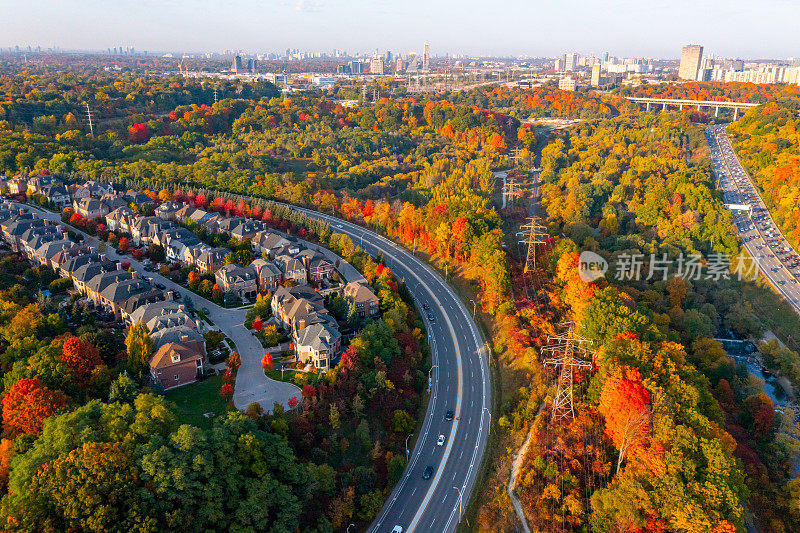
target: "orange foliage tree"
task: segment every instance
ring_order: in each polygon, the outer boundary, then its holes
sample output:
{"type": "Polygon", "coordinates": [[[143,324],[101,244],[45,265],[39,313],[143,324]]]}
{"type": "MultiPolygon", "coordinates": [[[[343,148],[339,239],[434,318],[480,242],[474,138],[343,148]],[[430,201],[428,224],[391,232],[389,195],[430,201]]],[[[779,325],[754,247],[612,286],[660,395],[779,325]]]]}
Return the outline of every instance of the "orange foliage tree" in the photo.
{"type": "Polygon", "coordinates": [[[11,386],[2,401],[3,407],[3,421],[5,432],[11,436],[22,434],[36,434],[41,431],[44,420],[62,410],[67,402],[67,397],[60,391],[52,391],[37,379],[20,379],[11,386]]]}
{"type": "Polygon", "coordinates": [[[624,460],[628,448],[636,449],[649,435],[651,414],[650,407],[650,394],[642,384],[642,377],[637,369],[629,367],[619,367],[605,382],[601,391],[598,409],[605,418],[606,424],[605,432],[611,439],[620,452],[617,463],[617,473],[624,460]]]}

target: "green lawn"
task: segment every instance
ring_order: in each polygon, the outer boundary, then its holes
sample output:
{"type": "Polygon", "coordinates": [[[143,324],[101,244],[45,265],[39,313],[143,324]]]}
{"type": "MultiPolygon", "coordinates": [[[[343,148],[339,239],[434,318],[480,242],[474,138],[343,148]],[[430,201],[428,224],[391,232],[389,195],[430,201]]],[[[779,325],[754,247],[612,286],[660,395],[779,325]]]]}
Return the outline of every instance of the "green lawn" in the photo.
{"type": "Polygon", "coordinates": [[[203,381],[190,384],[166,392],[165,397],[176,404],[179,421],[207,429],[211,427],[213,419],[224,414],[227,409],[227,401],[219,395],[222,381],[220,376],[211,376],[203,381]],[[204,418],[203,413],[214,412],[215,418],[204,418]]]}

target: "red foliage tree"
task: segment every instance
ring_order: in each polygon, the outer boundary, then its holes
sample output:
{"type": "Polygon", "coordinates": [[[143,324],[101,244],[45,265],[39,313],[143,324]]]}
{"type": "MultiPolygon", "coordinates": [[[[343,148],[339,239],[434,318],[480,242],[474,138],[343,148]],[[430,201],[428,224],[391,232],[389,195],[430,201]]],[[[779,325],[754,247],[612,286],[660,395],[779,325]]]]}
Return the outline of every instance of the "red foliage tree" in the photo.
{"type": "Polygon", "coordinates": [[[651,412],[649,407],[650,393],[643,387],[641,375],[637,369],[628,367],[621,367],[609,377],[603,385],[598,408],[607,421],[605,431],[619,450],[617,469],[618,471],[629,448],[635,451],[638,446],[645,440],[649,433],[651,412]]]}
{"type": "Polygon", "coordinates": [[[313,385],[307,384],[303,386],[302,391],[302,395],[303,397],[308,399],[316,397],[317,391],[316,389],[313,385]]]}
{"type": "Polygon", "coordinates": [[[289,398],[287,402],[288,406],[290,409],[294,409],[299,403],[298,399],[296,396],[292,396],[294,397],[289,398]]]}
{"type": "Polygon", "coordinates": [[[253,328],[256,332],[260,331],[263,327],[263,323],[260,317],[256,317],[253,321],[252,324],[253,328]]]}
{"type": "Polygon", "coordinates": [[[150,133],[147,123],[136,123],[129,127],[129,135],[131,142],[136,143],[141,143],[145,142],[149,139],[150,133]]]}
{"type": "Polygon", "coordinates": [[[3,422],[6,433],[13,437],[22,433],[35,434],[40,432],[46,418],[61,411],[66,404],[68,398],[60,391],[52,391],[44,385],[37,379],[20,379],[11,386],[2,401],[3,407],[3,422]]]}
{"type": "Polygon", "coordinates": [[[91,344],[83,342],[75,336],[65,341],[62,350],[62,361],[73,370],[78,383],[85,386],[88,382],[90,376],[93,369],[101,364],[102,362],[97,349],[91,344]]]}
{"type": "Polygon", "coordinates": [[[128,251],[130,247],[130,244],[128,238],[124,237],[123,237],[119,239],[118,248],[123,253],[128,251]]]}
{"type": "Polygon", "coordinates": [[[262,358],[261,363],[262,366],[265,372],[268,372],[272,370],[273,366],[273,359],[271,354],[267,352],[262,358]]]}
{"type": "Polygon", "coordinates": [[[231,383],[223,383],[223,384],[220,390],[220,396],[221,396],[226,399],[231,399],[233,395],[233,387],[231,383]]]}

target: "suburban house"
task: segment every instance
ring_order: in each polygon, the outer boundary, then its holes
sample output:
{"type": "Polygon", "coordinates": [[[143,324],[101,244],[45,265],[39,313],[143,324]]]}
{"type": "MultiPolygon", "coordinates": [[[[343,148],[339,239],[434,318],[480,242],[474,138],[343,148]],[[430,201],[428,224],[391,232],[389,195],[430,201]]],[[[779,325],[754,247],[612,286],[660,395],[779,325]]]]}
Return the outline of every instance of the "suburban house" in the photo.
{"type": "Polygon", "coordinates": [[[365,281],[349,282],[344,288],[343,295],[344,299],[351,305],[353,305],[359,318],[367,318],[377,316],[379,309],[379,299],[365,281]]]}
{"type": "Polygon", "coordinates": [[[15,195],[22,195],[26,194],[27,190],[27,180],[19,176],[12,179],[7,182],[7,186],[10,194],[15,195]]]}
{"type": "Polygon", "coordinates": [[[152,290],[152,286],[145,280],[137,278],[131,279],[124,279],[111,283],[100,291],[100,303],[105,309],[114,315],[117,320],[122,320],[122,307],[126,301],[133,296],[147,292],[152,290]]]}
{"type": "Polygon", "coordinates": [[[112,211],[106,215],[106,225],[109,231],[121,232],[125,233],[132,234],[132,226],[139,215],[134,212],[130,207],[124,206],[112,211]]]}
{"type": "Polygon", "coordinates": [[[120,269],[115,271],[102,272],[96,275],[84,284],[87,296],[91,299],[95,306],[102,306],[100,295],[105,288],[120,281],[133,279],[133,275],[126,271],[120,269]]]}
{"type": "Polygon", "coordinates": [[[163,345],[155,352],[150,361],[149,367],[152,381],[161,385],[165,390],[194,382],[203,374],[203,367],[205,356],[205,348],[203,342],[187,341],[179,343],[171,342],[163,345]]]}
{"type": "Polygon", "coordinates": [[[60,181],[50,175],[39,175],[32,177],[27,180],[27,189],[34,193],[41,193],[42,189],[46,186],[57,184],[60,184],[60,181]]]}
{"type": "Polygon", "coordinates": [[[119,208],[124,207],[129,207],[129,203],[121,196],[114,193],[109,194],[105,194],[99,198],[107,207],[109,211],[113,211],[119,208]]]}
{"type": "Polygon", "coordinates": [[[149,290],[135,294],[131,296],[121,304],[120,308],[121,318],[124,324],[131,325],[134,323],[131,319],[132,314],[139,309],[148,307],[154,304],[164,301],[168,295],[163,291],[151,286],[149,290]]]}
{"type": "Polygon", "coordinates": [[[70,197],[66,188],[60,184],[44,185],[38,192],[47,198],[48,202],[57,209],[62,209],[70,204],[70,197]]]}
{"type": "Polygon", "coordinates": [[[298,254],[301,248],[298,242],[292,237],[286,237],[270,231],[262,230],[253,235],[251,242],[251,248],[255,253],[266,254],[269,259],[273,259],[282,253],[292,256],[298,254]]]}
{"type": "Polygon", "coordinates": [[[231,291],[239,298],[243,300],[247,299],[252,300],[256,298],[258,290],[255,272],[249,268],[245,268],[236,264],[230,264],[220,267],[215,274],[215,280],[222,290],[226,292],[231,291]]]}
{"type": "Polygon", "coordinates": [[[282,277],[282,272],[276,265],[262,258],[257,258],[248,266],[256,272],[259,290],[263,292],[273,292],[280,286],[282,277]]]}
{"type": "Polygon", "coordinates": [[[22,249],[20,239],[23,233],[32,227],[45,226],[45,220],[38,218],[31,214],[27,213],[8,220],[0,224],[2,231],[4,240],[10,245],[13,251],[18,252],[22,249]]]}
{"type": "Polygon", "coordinates": [[[185,312],[184,306],[173,301],[162,301],[138,309],[132,312],[130,316],[131,323],[137,323],[141,322],[146,324],[153,318],[166,315],[185,312]]]}
{"type": "Polygon", "coordinates": [[[307,284],[307,270],[303,261],[288,255],[279,255],[274,260],[275,264],[282,270],[284,280],[291,280],[298,284],[307,284]]]}
{"type": "Polygon", "coordinates": [[[337,329],[326,324],[315,324],[298,331],[293,334],[297,360],[305,364],[309,364],[320,371],[327,371],[330,367],[331,359],[337,355],[341,345],[341,335],[337,329]]]}
{"type": "Polygon", "coordinates": [[[86,219],[93,219],[102,217],[108,214],[108,209],[106,205],[98,199],[90,197],[87,197],[78,199],[73,202],[73,208],[76,213],[86,219]]]}
{"type": "Polygon", "coordinates": [[[212,273],[218,270],[223,264],[225,256],[230,253],[230,249],[220,247],[207,249],[200,253],[196,263],[199,271],[204,274],[208,273],[212,273]]]}
{"type": "Polygon", "coordinates": [[[229,233],[240,242],[253,237],[257,232],[262,231],[263,225],[260,221],[247,219],[243,219],[236,226],[231,229],[229,233]]]}
{"type": "Polygon", "coordinates": [[[333,271],[333,264],[321,253],[317,251],[306,249],[297,254],[297,258],[301,260],[305,265],[308,276],[317,281],[330,278],[333,271]]]}
{"type": "Polygon", "coordinates": [[[130,205],[141,205],[150,203],[154,203],[150,197],[143,193],[133,190],[129,190],[123,195],[123,199],[130,205]]]}
{"type": "Polygon", "coordinates": [[[78,268],[93,262],[99,262],[105,260],[105,256],[88,251],[77,255],[68,259],[60,265],[59,274],[63,277],[72,277],[78,268]]]}
{"type": "Polygon", "coordinates": [[[150,335],[156,350],[162,346],[169,343],[184,343],[188,341],[193,341],[204,342],[204,337],[195,329],[186,324],[176,326],[166,327],[150,335]]]}
{"type": "Polygon", "coordinates": [[[315,306],[315,308],[324,308],[324,298],[319,293],[309,286],[304,285],[289,287],[279,287],[275,292],[271,300],[271,308],[275,317],[279,318],[284,325],[289,326],[290,322],[285,319],[285,311],[295,302],[299,300],[306,300],[315,306]]]}
{"type": "Polygon", "coordinates": [[[117,262],[108,260],[104,257],[99,261],[94,261],[79,266],[72,272],[73,284],[78,291],[88,296],[89,292],[86,285],[101,274],[115,272],[122,272],[117,262]]]}
{"type": "Polygon", "coordinates": [[[155,210],[155,215],[163,219],[168,220],[176,220],[176,215],[179,210],[183,207],[183,204],[178,203],[174,202],[165,202],[158,206],[155,210]]]}

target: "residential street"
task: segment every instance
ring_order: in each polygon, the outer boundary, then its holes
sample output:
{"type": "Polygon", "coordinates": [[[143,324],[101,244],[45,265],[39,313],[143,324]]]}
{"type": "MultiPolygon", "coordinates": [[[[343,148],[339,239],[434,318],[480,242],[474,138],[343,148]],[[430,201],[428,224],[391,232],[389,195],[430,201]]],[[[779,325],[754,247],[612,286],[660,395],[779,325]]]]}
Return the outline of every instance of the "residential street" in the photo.
{"type": "MultiPolygon", "coordinates": [[[[288,408],[288,400],[292,397],[300,398],[300,389],[292,384],[273,380],[265,376],[260,362],[265,352],[258,339],[243,326],[246,311],[241,309],[226,309],[155,272],[144,271],[144,265],[127,255],[119,255],[113,248],[109,247],[104,252],[109,259],[130,262],[133,269],[143,277],[152,277],[154,281],[180,293],[183,300],[187,297],[191,298],[197,309],[209,309],[208,317],[213,322],[215,327],[219,329],[233,341],[240,355],[242,363],[238,372],[233,399],[236,409],[246,409],[252,402],[258,402],[265,411],[272,411],[275,401],[288,408]]],[[[39,216],[62,224],[58,214],[27,205],[31,210],[35,210],[39,216]]],[[[71,226],[72,230],[83,235],[91,247],[97,248],[99,240],[71,226]]]]}

